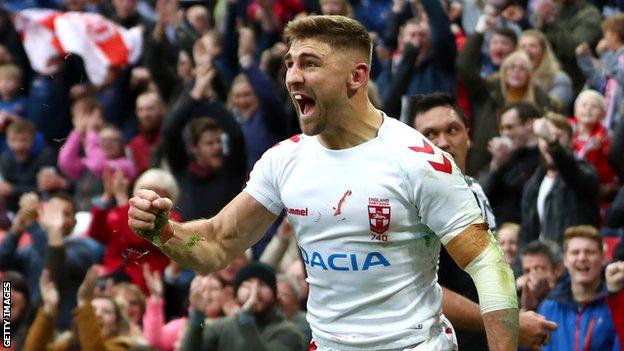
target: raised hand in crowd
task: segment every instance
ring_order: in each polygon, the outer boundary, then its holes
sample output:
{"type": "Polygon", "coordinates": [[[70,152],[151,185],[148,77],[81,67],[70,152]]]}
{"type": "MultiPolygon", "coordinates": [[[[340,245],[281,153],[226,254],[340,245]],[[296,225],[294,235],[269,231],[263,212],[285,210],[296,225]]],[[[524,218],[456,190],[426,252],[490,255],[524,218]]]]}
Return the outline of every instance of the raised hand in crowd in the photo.
{"type": "Polygon", "coordinates": [[[212,86],[213,81],[216,75],[216,70],[213,65],[210,60],[197,66],[195,70],[195,83],[190,93],[191,97],[196,100],[200,100],[205,98],[209,98],[213,97],[214,93],[212,86]]]}
{"type": "Polygon", "coordinates": [[[61,190],[66,189],[69,185],[67,181],[63,176],[58,173],[54,167],[45,167],[40,170],[37,174],[37,187],[39,191],[44,192],[51,192],[57,190],[61,190]]]}
{"type": "Polygon", "coordinates": [[[502,17],[503,17],[509,21],[513,22],[518,23],[524,18],[525,13],[525,9],[519,4],[515,3],[510,3],[501,13],[502,17]]]}
{"type": "Polygon", "coordinates": [[[156,24],[154,28],[153,34],[154,38],[158,40],[162,39],[166,26],[175,23],[176,15],[179,9],[179,0],[157,0],[156,5],[156,11],[158,15],[156,24]]]}
{"type": "Polygon", "coordinates": [[[84,279],[79,288],[77,293],[77,297],[78,307],[82,307],[85,303],[89,303],[93,298],[95,294],[97,285],[98,277],[98,270],[96,266],[91,266],[87,272],[84,279]]]}
{"type": "Polygon", "coordinates": [[[535,271],[530,274],[527,274],[522,287],[521,306],[524,310],[529,310],[533,311],[537,309],[540,302],[544,300],[554,287],[555,286],[550,286],[546,271],[535,271]]]}
{"type": "Polygon", "coordinates": [[[120,168],[117,168],[112,175],[112,191],[118,207],[126,204],[129,199],[128,190],[129,192],[129,182],[120,168]]]}
{"type": "Polygon", "coordinates": [[[99,198],[104,202],[109,203],[113,200],[115,200],[118,206],[125,205],[128,201],[129,197],[128,193],[129,189],[129,182],[121,169],[113,170],[107,167],[105,167],[102,174],[102,178],[104,191],[99,198]]]}
{"type": "Polygon", "coordinates": [[[616,293],[620,291],[624,286],[624,261],[617,261],[613,262],[606,267],[605,273],[607,288],[608,291],[612,293],[616,293]]]}
{"type": "Polygon", "coordinates": [[[64,245],[65,223],[63,209],[61,206],[55,206],[55,204],[49,201],[42,204],[39,211],[39,223],[46,231],[48,235],[48,245],[52,247],[60,247],[64,245]]]}
{"type": "Polygon", "coordinates": [[[59,293],[54,283],[51,279],[48,269],[44,269],[40,277],[39,281],[39,285],[41,294],[42,302],[42,308],[44,313],[48,316],[54,316],[58,308],[59,302],[60,300],[59,293]]]}
{"type": "Polygon", "coordinates": [[[242,68],[246,68],[253,63],[255,51],[256,51],[256,42],[254,32],[250,28],[244,27],[239,30],[239,41],[238,54],[239,62],[242,68]]]}
{"type": "Polygon", "coordinates": [[[512,152],[512,146],[511,142],[508,138],[502,137],[495,137],[490,140],[488,144],[488,150],[491,154],[492,158],[490,162],[490,170],[497,170],[508,161],[512,152]]]}
{"type": "Polygon", "coordinates": [[[475,27],[475,31],[478,33],[484,33],[488,30],[490,30],[496,27],[498,22],[498,15],[496,10],[493,5],[489,4],[484,7],[484,12],[479,18],[475,27]]]}
{"type": "Polygon", "coordinates": [[[534,5],[534,9],[533,13],[535,17],[536,27],[540,28],[555,21],[558,15],[557,10],[555,4],[553,0],[538,0],[534,5]]]}
{"type": "Polygon", "coordinates": [[[589,54],[591,53],[591,49],[588,43],[584,42],[583,42],[576,47],[575,52],[576,55],[582,55],[589,54]]]}
{"type": "Polygon", "coordinates": [[[19,200],[19,209],[16,214],[11,225],[10,232],[17,235],[21,235],[26,228],[37,220],[37,211],[39,203],[39,199],[36,193],[26,193],[21,196],[19,200]]]}
{"type": "Polygon", "coordinates": [[[190,286],[189,297],[190,306],[197,311],[204,313],[206,309],[210,303],[210,295],[207,286],[208,281],[206,276],[203,276],[198,274],[193,279],[190,286]]]}
{"type": "Polygon", "coordinates": [[[164,294],[164,285],[162,277],[160,272],[156,271],[151,271],[149,264],[143,264],[143,275],[150,295],[149,298],[153,300],[161,299],[164,294]]]}
{"type": "Polygon", "coordinates": [[[253,311],[254,306],[258,300],[259,280],[255,280],[251,282],[249,292],[249,296],[241,308],[243,310],[247,311],[252,312],[252,313],[256,311],[253,311]]]}

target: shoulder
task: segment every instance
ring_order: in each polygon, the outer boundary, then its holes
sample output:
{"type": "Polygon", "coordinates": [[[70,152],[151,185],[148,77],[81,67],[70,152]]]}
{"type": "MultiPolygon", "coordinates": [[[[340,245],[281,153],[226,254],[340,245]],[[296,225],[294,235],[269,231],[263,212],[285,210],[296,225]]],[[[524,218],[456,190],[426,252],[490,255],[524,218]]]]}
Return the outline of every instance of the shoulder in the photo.
{"type": "Polygon", "coordinates": [[[570,77],[566,72],[562,70],[557,70],[554,76],[554,78],[555,82],[560,83],[564,83],[571,84],[572,82],[570,77]]]}
{"type": "Polygon", "coordinates": [[[393,157],[402,169],[408,173],[418,172],[423,170],[428,171],[436,171],[441,174],[451,174],[459,171],[454,164],[450,155],[438,148],[422,134],[413,128],[397,120],[390,118],[386,118],[384,123],[388,123],[379,134],[382,141],[387,147],[388,157],[393,157]]]}
{"type": "Polygon", "coordinates": [[[303,134],[297,134],[287,139],[280,141],[266,151],[262,156],[263,161],[278,162],[280,163],[298,157],[305,148],[311,142],[313,137],[307,136],[303,134]]]}

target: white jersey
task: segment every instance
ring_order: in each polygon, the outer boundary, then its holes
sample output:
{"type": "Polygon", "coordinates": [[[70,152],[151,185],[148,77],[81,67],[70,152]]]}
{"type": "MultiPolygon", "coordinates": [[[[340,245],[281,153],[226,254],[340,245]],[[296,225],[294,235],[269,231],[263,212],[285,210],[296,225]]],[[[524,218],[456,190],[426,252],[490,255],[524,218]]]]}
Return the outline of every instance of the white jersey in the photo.
{"type": "Polygon", "coordinates": [[[479,207],[463,176],[449,155],[436,148],[417,131],[397,120],[385,116],[376,138],[348,149],[331,150],[322,146],[316,137],[296,136],[277,145],[267,151],[254,167],[245,191],[276,215],[285,208],[296,235],[307,270],[310,289],[308,301],[308,319],[316,342],[321,348],[328,347],[340,350],[361,349],[381,350],[399,349],[430,340],[440,334],[454,332],[442,326],[441,309],[442,291],[437,283],[437,265],[441,241],[446,243],[470,224],[482,221],[479,207]]]}

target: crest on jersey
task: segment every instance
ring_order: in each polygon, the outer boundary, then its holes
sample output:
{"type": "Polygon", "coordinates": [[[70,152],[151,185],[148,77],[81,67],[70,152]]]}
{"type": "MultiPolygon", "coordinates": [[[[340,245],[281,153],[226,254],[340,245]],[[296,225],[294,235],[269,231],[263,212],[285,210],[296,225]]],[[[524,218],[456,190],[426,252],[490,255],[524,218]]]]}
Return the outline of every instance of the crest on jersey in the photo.
{"type": "Polygon", "coordinates": [[[374,233],[378,234],[382,234],[386,232],[389,228],[390,221],[391,217],[391,208],[389,203],[389,199],[385,199],[369,198],[368,213],[370,230],[374,233]]]}

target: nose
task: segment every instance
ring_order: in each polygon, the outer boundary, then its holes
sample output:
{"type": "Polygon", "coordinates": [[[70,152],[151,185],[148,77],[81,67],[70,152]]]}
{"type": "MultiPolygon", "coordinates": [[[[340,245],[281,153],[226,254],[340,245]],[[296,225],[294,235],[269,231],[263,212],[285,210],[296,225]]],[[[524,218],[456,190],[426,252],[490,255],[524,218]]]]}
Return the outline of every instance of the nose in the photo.
{"type": "Polygon", "coordinates": [[[285,82],[290,91],[290,88],[291,90],[293,85],[294,85],[303,83],[304,79],[301,70],[297,67],[298,66],[293,64],[287,71],[286,73],[286,77],[285,82]]]}
{"type": "Polygon", "coordinates": [[[437,145],[436,146],[445,151],[448,151],[449,147],[448,139],[447,138],[444,134],[445,133],[440,133],[436,139],[435,144],[437,145]]]}

